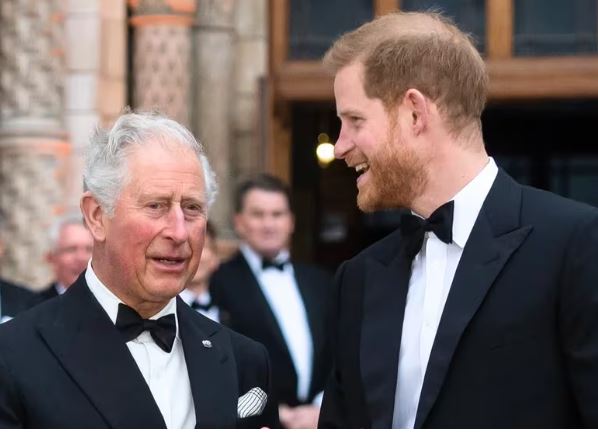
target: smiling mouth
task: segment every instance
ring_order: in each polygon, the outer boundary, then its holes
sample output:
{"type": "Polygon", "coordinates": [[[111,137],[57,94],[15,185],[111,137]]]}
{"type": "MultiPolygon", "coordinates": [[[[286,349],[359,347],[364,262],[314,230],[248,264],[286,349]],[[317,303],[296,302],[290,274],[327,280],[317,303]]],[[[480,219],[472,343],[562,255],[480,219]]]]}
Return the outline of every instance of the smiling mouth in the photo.
{"type": "Polygon", "coordinates": [[[366,163],[362,163],[357,165],[356,165],[354,169],[355,169],[358,175],[362,175],[369,170],[369,165],[366,163]]]}

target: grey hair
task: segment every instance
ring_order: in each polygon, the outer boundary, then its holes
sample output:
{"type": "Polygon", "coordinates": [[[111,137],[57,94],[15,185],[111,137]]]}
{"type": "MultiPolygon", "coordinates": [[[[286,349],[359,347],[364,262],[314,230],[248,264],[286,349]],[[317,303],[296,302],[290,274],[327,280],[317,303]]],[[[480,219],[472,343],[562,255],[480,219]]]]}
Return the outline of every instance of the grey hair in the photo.
{"type": "Polygon", "coordinates": [[[84,220],[81,214],[72,213],[72,214],[64,215],[55,220],[51,226],[48,233],[49,239],[49,247],[50,251],[54,251],[57,249],[60,236],[62,229],[70,225],[74,225],[81,226],[87,228],[85,224],[84,220]]]}
{"type": "Polygon", "coordinates": [[[97,129],[90,141],[85,161],[83,176],[83,188],[94,196],[108,216],[113,216],[117,199],[126,182],[127,172],[126,160],[130,152],[131,146],[136,144],[142,146],[150,141],[158,141],[164,144],[171,142],[190,148],[196,155],[203,170],[208,210],[215,200],[218,188],[214,172],[211,167],[203,146],[193,135],[189,130],[177,122],[157,113],[126,113],[120,116],[110,130],[97,129]]]}

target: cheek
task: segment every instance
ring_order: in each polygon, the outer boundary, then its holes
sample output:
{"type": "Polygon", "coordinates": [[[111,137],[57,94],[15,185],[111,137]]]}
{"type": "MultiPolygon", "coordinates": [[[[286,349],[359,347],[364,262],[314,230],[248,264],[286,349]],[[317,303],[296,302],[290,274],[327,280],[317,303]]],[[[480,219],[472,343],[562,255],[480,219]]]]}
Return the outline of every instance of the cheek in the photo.
{"type": "Polygon", "coordinates": [[[153,226],[142,223],[130,223],[119,228],[118,234],[114,235],[112,239],[116,241],[116,244],[120,247],[120,251],[128,258],[124,258],[125,261],[130,263],[144,255],[143,251],[150,245],[156,233],[153,226]]]}

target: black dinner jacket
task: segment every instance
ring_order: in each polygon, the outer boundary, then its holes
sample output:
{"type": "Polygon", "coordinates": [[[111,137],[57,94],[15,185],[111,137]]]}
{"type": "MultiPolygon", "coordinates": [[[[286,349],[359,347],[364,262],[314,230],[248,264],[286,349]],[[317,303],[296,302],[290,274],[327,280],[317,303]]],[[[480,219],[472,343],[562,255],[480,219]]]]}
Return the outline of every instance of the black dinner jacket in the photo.
{"type": "Polygon", "coordinates": [[[28,289],[16,285],[7,281],[0,279],[0,310],[1,316],[15,317],[19,313],[28,309],[34,305],[36,301],[36,294],[28,289]]]}
{"type": "MultiPolygon", "coordinates": [[[[0,326],[0,428],[165,428],[165,423],[149,389],[122,337],[87,286],[83,273],[64,296],[42,303],[15,319],[0,326]]],[[[177,297],[177,316],[195,408],[198,428],[219,428],[278,426],[277,409],[270,402],[262,416],[241,420],[237,419],[237,398],[255,386],[269,393],[269,359],[263,346],[237,334],[197,313],[177,297]],[[212,347],[202,346],[202,340],[210,340],[212,347]]]]}
{"type": "Polygon", "coordinates": [[[57,282],[53,282],[39,292],[38,297],[38,303],[40,303],[57,296],[59,296],[59,294],[57,290],[57,282]]]}
{"type": "MultiPolygon", "coordinates": [[[[471,428],[598,427],[598,236],[598,211],[594,208],[562,198],[550,193],[519,185],[500,170],[479,214],[463,252],[443,311],[425,375],[414,427],[471,428]]],[[[396,291],[398,254],[401,247],[401,234],[397,231],[341,265],[337,273],[333,325],[335,368],[326,389],[319,423],[319,427],[362,427],[389,428],[392,424],[400,343],[406,295],[396,291]]]]}
{"type": "MultiPolygon", "coordinates": [[[[221,313],[221,317],[232,329],[261,343],[267,348],[272,363],[272,384],[277,401],[292,406],[304,403],[297,398],[297,375],[286,343],[274,314],[261,289],[257,280],[243,254],[240,252],[227,262],[222,264],[210,280],[210,290],[221,313]]],[[[310,403],[319,392],[323,391],[331,365],[330,347],[327,343],[326,323],[327,307],[332,288],[332,276],[321,269],[309,265],[293,263],[296,281],[305,307],[314,348],[311,385],[306,403],[310,403]]]]}

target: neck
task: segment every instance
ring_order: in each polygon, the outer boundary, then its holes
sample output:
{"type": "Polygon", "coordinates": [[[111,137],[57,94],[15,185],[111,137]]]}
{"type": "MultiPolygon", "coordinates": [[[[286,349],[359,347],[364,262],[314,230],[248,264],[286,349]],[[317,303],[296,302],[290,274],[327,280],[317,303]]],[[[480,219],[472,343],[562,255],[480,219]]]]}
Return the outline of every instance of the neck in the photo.
{"type": "Polygon", "coordinates": [[[488,155],[480,138],[479,143],[469,144],[454,143],[437,147],[442,151],[432,160],[427,168],[427,182],[421,195],[416,198],[411,207],[414,212],[426,219],[439,207],[450,200],[480,173],[488,162],[488,155]]]}

